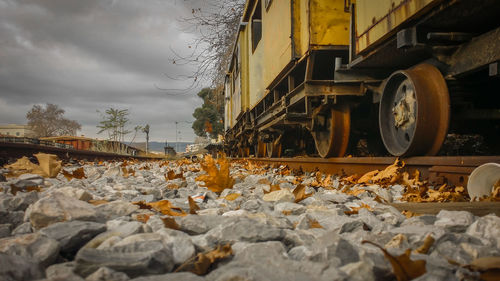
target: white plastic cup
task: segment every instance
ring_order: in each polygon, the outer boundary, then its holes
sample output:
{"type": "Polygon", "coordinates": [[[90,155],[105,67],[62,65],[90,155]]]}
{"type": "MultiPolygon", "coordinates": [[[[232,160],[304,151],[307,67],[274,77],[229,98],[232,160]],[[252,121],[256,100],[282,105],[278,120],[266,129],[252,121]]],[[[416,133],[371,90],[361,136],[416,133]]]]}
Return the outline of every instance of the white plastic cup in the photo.
{"type": "Polygon", "coordinates": [[[468,179],[467,189],[471,200],[477,199],[486,196],[491,196],[494,186],[500,179],[500,164],[496,163],[487,163],[480,166],[473,170],[468,179]]]}

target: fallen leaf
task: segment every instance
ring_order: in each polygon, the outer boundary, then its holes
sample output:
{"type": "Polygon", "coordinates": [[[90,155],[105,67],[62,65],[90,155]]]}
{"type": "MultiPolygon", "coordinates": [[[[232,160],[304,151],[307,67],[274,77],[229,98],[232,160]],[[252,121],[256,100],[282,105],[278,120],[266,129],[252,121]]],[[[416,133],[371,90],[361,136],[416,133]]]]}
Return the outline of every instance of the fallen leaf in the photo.
{"type": "Polygon", "coordinates": [[[173,190],[181,188],[180,187],[180,185],[173,183],[169,184],[167,184],[166,188],[169,189],[173,190]]]}
{"type": "Polygon", "coordinates": [[[165,176],[165,178],[167,181],[170,180],[178,179],[182,179],[184,180],[185,178],[182,172],[181,172],[178,174],[176,174],[173,170],[169,170],[165,176]]]}
{"type": "Polygon", "coordinates": [[[413,212],[408,210],[404,210],[403,209],[402,214],[406,216],[406,218],[410,218],[415,216],[419,216],[419,214],[413,212]]]}
{"type": "Polygon", "coordinates": [[[264,179],[260,179],[256,182],[259,184],[263,184],[270,185],[271,183],[268,179],[262,178],[264,179]]]}
{"type": "Polygon", "coordinates": [[[61,169],[62,165],[62,161],[57,160],[57,155],[39,153],[34,155],[39,161],[39,165],[33,163],[25,156],[19,159],[15,163],[4,166],[11,171],[9,175],[14,176],[18,176],[22,174],[29,173],[37,174],[46,177],[55,178],[61,169]]]}
{"type": "Polygon", "coordinates": [[[150,204],[143,202],[145,201],[140,201],[136,202],[132,202],[132,204],[139,206],[140,209],[149,209],[149,210],[153,208],[149,205],[150,204]]]}
{"type": "Polygon", "coordinates": [[[293,191],[293,193],[295,197],[295,203],[297,203],[313,195],[312,193],[308,194],[305,194],[306,188],[306,186],[301,184],[299,184],[293,191]]]}
{"type": "Polygon", "coordinates": [[[11,185],[11,187],[10,191],[12,195],[16,195],[18,191],[19,192],[33,192],[31,191],[41,192],[41,187],[39,186],[28,186],[24,188],[20,188],[15,186],[16,185],[11,185]]]}
{"type": "Polygon", "coordinates": [[[108,201],[104,200],[94,200],[92,199],[87,202],[95,206],[96,206],[104,204],[109,203],[108,201]]]}
{"type": "Polygon", "coordinates": [[[159,201],[147,203],[145,204],[149,206],[153,209],[165,215],[174,216],[185,216],[187,215],[181,208],[175,207],[172,205],[170,201],[166,200],[163,200],[159,201]]]}
{"type": "Polygon", "coordinates": [[[423,254],[427,254],[429,250],[432,246],[434,244],[435,240],[431,235],[427,235],[425,239],[423,244],[418,248],[414,251],[417,253],[423,254]]]}
{"type": "Polygon", "coordinates": [[[188,200],[190,208],[190,214],[197,214],[197,211],[201,209],[200,208],[192,198],[191,196],[188,196],[188,200]]]}
{"type": "Polygon", "coordinates": [[[286,216],[293,214],[292,213],[292,211],[290,210],[283,210],[282,213],[286,216]]]}
{"type": "Polygon", "coordinates": [[[144,223],[146,223],[149,219],[151,215],[147,214],[137,214],[136,218],[137,220],[138,221],[144,223]]]}
{"type": "Polygon", "coordinates": [[[210,251],[202,253],[198,253],[194,258],[189,259],[177,268],[174,272],[183,272],[188,271],[198,275],[205,275],[213,264],[232,255],[232,249],[230,243],[225,245],[219,245],[214,249],[210,251]]]}
{"type": "Polygon", "coordinates": [[[34,156],[38,159],[39,165],[42,170],[47,176],[51,178],[55,178],[59,173],[61,169],[62,165],[62,161],[58,159],[57,155],[41,153],[34,154],[34,156]]]}
{"type": "Polygon", "coordinates": [[[359,210],[363,208],[365,208],[369,210],[369,211],[373,211],[373,209],[368,205],[364,203],[360,203],[362,204],[358,207],[350,207],[351,211],[344,211],[345,214],[348,215],[358,214],[359,210]]]}
{"type": "Polygon", "coordinates": [[[313,219],[309,219],[309,228],[323,228],[317,220],[313,219]]]}
{"type": "Polygon", "coordinates": [[[224,197],[223,198],[229,201],[233,201],[239,197],[241,195],[238,193],[233,193],[231,194],[230,194],[224,197]]]}
{"type": "Polygon", "coordinates": [[[176,230],[180,230],[180,226],[176,223],[175,219],[170,217],[161,218],[162,222],[163,221],[165,227],[168,228],[176,230]]]}
{"type": "Polygon", "coordinates": [[[274,184],[276,185],[270,185],[270,187],[269,191],[265,191],[264,189],[264,194],[265,194],[275,191],[281,190],[280,185],[278,184],[274,184]]]}
{"type": "Polygon", "coordinates": [[[381,171],[377,170],[375,170],[370,172],[369,172],[365,174],[360,178],[359,178],[357,182],[358,184],[362,184],[369,183],[375,175],[376,175],[381,171]]]}
{"type": "Polygon", "coordinates": [[[393,272],[396,277],[398,281],[406,281],[414,279],[426,273],[426,260],[418,260],[414,261],[410,259],[411,249],[407,249],[404,254],[396,257],[392,256],[387,250],[373,242],[365,240],[363,240],[362,243],[363,244],[367,243],[375,246],[382,250],[386,259],[390,262],[393,269],[393,272]]]}
{"type": "Polygon", "coordinates": [[[83,166],[79,168],[74,170],[73,172],[69,172],[63,169],[61,171],[64,177],[69,181],[70,181],[75,178],[77,179],[81,179],[86,178],[83,166]]]}
{"type": "Polygon", "coordinates": [[[122,173],[124,178],[128,178],[130,176],[135,176],[135,170],[131,168],[122,167],[122,173]]]}
{"type": "Polygon", "coordinates": [[[230,166],[229,162],[225,156],[219,158],[217,162],[209,155],[204,158],[204,163],[200,163],[201,167],[208,174],[201,175],[196,178],[196,180],[204,182],[206,187],[210,190],[214,192],[219,193],[228,188],[232,188],[234,184],[234,179],[230,175],[230,166]],[[220,167],[218,169],[216,164],[220,167]]]}

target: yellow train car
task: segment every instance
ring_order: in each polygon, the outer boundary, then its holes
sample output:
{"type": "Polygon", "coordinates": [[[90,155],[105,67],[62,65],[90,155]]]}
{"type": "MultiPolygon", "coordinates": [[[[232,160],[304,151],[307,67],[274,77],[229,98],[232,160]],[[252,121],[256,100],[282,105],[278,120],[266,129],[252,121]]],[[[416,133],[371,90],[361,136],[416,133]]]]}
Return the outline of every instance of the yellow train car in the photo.
{"type": "Polygon", "coordinates": [[[499,90],[500,31],[497,16],[500,12],[500,5],[494,0],[356,0],[247,0],[225,85],[226,105],[226,136],[228,152],[232,154],[275,157],[284,154],[314,154],[323,157],[342,156],[359,141],[365,140],[370,148],[397,156],[436,155],[449,131],[457,132],[493,128],[492,136],[499,133],[499,95],[489,95],[484,93],[499,90]],[[458,127],[453,120],[461,120],[458,127]]]}

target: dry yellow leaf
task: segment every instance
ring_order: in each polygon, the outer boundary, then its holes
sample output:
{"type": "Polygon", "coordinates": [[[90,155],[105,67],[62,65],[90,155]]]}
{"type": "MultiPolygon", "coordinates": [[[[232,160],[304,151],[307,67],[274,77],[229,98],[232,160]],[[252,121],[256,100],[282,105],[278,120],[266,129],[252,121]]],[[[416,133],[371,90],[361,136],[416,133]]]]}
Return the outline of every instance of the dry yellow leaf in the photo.
{"type": "Polygon", "coordinates": [[[410,259],[411,249],[407,249],[404,254],[396,257],[392,256],[387,250],[377,244],[370,241],[364,240],[362,244],[368,243],[377,247],[383,251],[384,255],[391,265],[394,273],[398,281],[408,281],[416,278],[426,273],[426,260],[418,260],[414,261],[410,259]]]}
{"type": "Polygon", "coordinates": [[[104,204],[109,203],[108,201],[104,200],[94,200],[92,199],[87,202],[95,206],[96,206],[104,204]]]}
{"type": "Polygon", "coordinates": [[[239,197],[241,195],[238,193],[233,193],[231,194],[230,194],[224,197],[223,198],[229,201],[233,201],[239,197]]]}
{"type": "Polygon", "coordinates": [[[161,218],[162,222],[163,221],[165,227],[168,228],[176,230],[180,230],[180,226],[176,223],[175,219],[170,217],[161,218]]]}
{"type": "Polygon", "coordinates": [[[295,197],[295,203],[297,203],[313,195],[312,193],[308,194],[305,193],[306,189],[306,186],[301,184],[299,184],[293,191],[293,193],[295,197]]]}
{"type": "Polygon", "coordinates": [[[427,235],[427,236],[424,241],[424,242],[420,247],[415,250],[415,252],[422,254],[427,254],[429,250],[432,246],[434,244],[435,240],[431,235],[427,235]]]}
{"type": "Polygon", "coordinates": [[[309,219],[309,228],[323,228],[318,221],[313,219],[309,219]]]}
{"type": "Polygon", "coordinates": [[[138,214],[136,217],[137,221],[144,223],[146,223],[149,219],[151,215],[149,214],[138,214]]]}
{"type": "Polygon", "coordinates": [[[265,191],[264,189],[264,194],[265,194],[275,191],[281,190],[280,185],[278,184],[274,184],[276,185],[270,185],[270,187],[269,191],[265,191]]]}
{"type": "Polygon", "coordinates": [[[33,155],[38,159],[39,165],[42,170],[47,176],[51,178],[55,178],[59,173],[62,167],[62,161],[57,159],[59,158],[55,155],[51,154],[39,153],[33,155]]]}
{"type": "Polygon", "coordinates": [[[18,176],[22,174],[29,173],[37,174],[45,177],[49,177],[53,178],[57,176],[62,166],[62,161],[57,160],[57,155],[39,153],[34,155],[39,161],[39,165],[32,163],[27,157],[23,157],[19,159],[14,163],[10,165],[6,165],[5,168],[11,169],[10,176],[18,176]]]}
{"type": "Polygon", "coordinates": [[[177,268],[174,272],[181,272],[188,271],[194,273],[198,275],[205,275],[208,271],[212,264],[216,263],[218,261],[226,258],[232,255],[232,249],[230,244],[226,244],[225,246],[219,245],[214,249],[210,251],[202,253],[198,253],[194,258],[189,259],[177,268]]]}
{"type": "Polygon", "coordinates": [[[358,207],[350,207],[351,209],[351,211],[344,211],[345,214],[348,215],[358,214],[359,210],[363,208],[365,208],[369,210],[369,211],[373,211],[373,209],[368,205],[364,203],[363,203],[358,207]]]}
{"type": "Polygon", "coordinates": [[[205,182],[205,186],[210,190],[214,192],[219,193],[228,188],[232,188],[234,184],[234,179],[230,175],[230,164],[225,156],[220,157],[217,162],[209,155],[204,158],[205,159],[204,163],[200,163],[201,167],[206,173],[206,174],[198,176],[196,180],[205,182]],[[216,164],[220,167],[218,169],[216,164]]]}
{"type": "Polygon", "coordinates": [[[77,179],[81,179],[86,178],[85,174],[84,169],[85,168],[81,167],[71,172],[71,173],[63,169],[61,171],[64,177],[69,181],[70,181],[75,178],[77,179]]]}
{"type": "Polygon", "coordinates": [[[170,180],[179,179],[183,179],[184,181],[185,177],[183,176],[183,172],[181,172],[178,174],[176,174],[173,170],[169,170],[165,176],[165,178],[167,181],[170,180]]]}
{"type": "Polygon", "coordinates": [[[190,208],[190,214],[197,214],[197,211],[201,209],[200,208],[192,198],[191,196],[188,196],[188,200],[190,208]]]}
{"type": "Polygon", "coordinates": [[[148,203],[145,204],[149,206],[153,209],[165,215],[174,216],[186,216],[187,214],[180,208],[173,206],[170,201],[166,200],[163,200],[154,202],[148,203]]]}

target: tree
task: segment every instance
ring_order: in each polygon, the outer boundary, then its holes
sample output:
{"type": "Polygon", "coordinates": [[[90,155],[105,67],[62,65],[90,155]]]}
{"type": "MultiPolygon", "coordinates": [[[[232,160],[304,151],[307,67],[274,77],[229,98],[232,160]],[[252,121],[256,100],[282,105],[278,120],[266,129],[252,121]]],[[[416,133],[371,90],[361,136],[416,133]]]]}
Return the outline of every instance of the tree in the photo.
{"type": "Polygon", "coordinates": [[[123,142],[125,135],[131,132],[125,128],[129,121],[128,117],[129,113],[128,109],[123,109],[119,110],[119,109],[110,108],[105,111],[105,114],[101,114],[103,119],[96,128],[100,128],[99,134],[106,132],[108,133],[108,139],[114,141],[118,141],[123,142]]]}
{"type": "Polygon", "coordinates": [[[196,8],[192,9],[191,16],[180,20],[187,25],[191,32],[198,34],[198,37],[187,46],[192,50],[187,56],[183,56],[172,50],[177,57],[173,60],[173,64],[187,65],[193,65],[195,69],[190,75],[174,78],[171,79],[185,78],[184,79],[192,80],[192,84],[187,90],[196,88],[201,85],[208,83],[212,88],[220,90],[224,84],[224,80],[231,57],[238,29],[245,4],[245,0],[213,0],[209,1],[203,1],[204,8],[196,8]]]}
{"type": "Polygon", "coordinates": [[[30,129],[34,132],[34,137],[44,137],[68,135],[76,135],[78,130],[81,130],[81,125],[77,121],[68,119],[63,117],[65,110],[60,108],[58,105],[48,103],[44,106],[38,105],[34,105],[26,115],[30,129]]]}
{"type": "Polygon", "coordinates": [[[193,123],[192,127],[196,135],[203,137],[207,137],[207,133],[211,138],[216,138],[223,133],[223,124],[222,119],[223,114],[222,107],[218,107],[214,100],[215,92],[213,89],[205,88],[198,93],[199,97],[203,99],[204,102],[201,107],[196,108],[192,116],[196,119],[193,123]]]}

